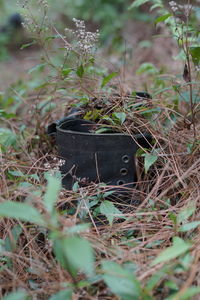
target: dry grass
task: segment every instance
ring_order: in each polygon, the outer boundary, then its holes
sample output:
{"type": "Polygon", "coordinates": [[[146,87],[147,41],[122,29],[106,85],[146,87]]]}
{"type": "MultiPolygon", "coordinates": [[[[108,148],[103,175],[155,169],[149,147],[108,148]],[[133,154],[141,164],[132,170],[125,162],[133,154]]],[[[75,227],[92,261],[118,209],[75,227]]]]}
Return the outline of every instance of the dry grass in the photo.
{"type": "MultiPolygon", "coordinates": [[[[144,287],[150,277],[158,272],[165,264],[151,266],[152,260],[163,250],[172,245],[172,237],[177,236],[194,241],[190,252],[193,258],[191,264],[183,271],[179,273],[175,270],[179,260],[174,260],[168,263],[169,269],[160,279],[154,289],[155,299],[162,299],[168,294],[169,290],[164,284],[168,279],[174,281],[179,288],[181,296],[190,285],[200,285],[198,277],[200,267],[199,254],[199,228],[185,233],[180,233],[171,216],[172,214],[177,216],[181,208],[189,206],[196,206],[196,210],[190,221],[199,220],[200,196],[200,145],[197,145],[193,153],[188,153],[187,146],[192,141],[192,128],[184,128],[184,124],[180,123],[167,132],[162,126],[163,114],[157,120],[157,128],[151,129],[148,123],[143,123],[153,135],[156,142],[153,148],[160,148],[159,159],[146,176],[142,174],[139,182],[133,191],[133,195],[142,202],[137,206],[126,204],[125,221],[121,222],[115,222],[112,227],[105,223],[97,224],[90,211],[89,218],[92,224],[89,232],[83,234],[93,245],[96,255],[96,267],[100,264],[101,259],[105,258],[120,263],[133,262],[137,267],[136,274],[144,287]],[[129,239],[127,232],[131,232],[129,239]]],[[[6,293],[22,287],[36,299],[46,299],[51,295],[62,288],[63,281],[72,283],[72,279],[67,271],[60,267],[54,256],[51,243],[48,238],[48,233],[42,228],[29,224],[25,224],[15,220],[1,219],[0,238],[10,242],[10,251],[6,251],[0,262],[1,269],[0,278],[1,285],[0,292],[1,297],[6,293]],[[21,229],[19,237],[15,242],[12,229],[19,225],[21,229]]],[[[42,173],[46,170],[44,166],[47,161],[53,166],[54,162],[52,156],[57,152],[45,134],[44,127],[50,121],[47,115],[41,125],[37,128],[37,132],[40,136],[40,140],[34,141],[35,130],[31,132],[20,151],[14,150],[1,154],[1,173],[0,177],[1,195],[1,201],[11,200],[18,201],[31,201],[41,212],[43,208],[41,196],[33,192],[39,189],[45,192],[45,180],[42,173]],[[40,183],[29,178],[29,182],[33,184],[32,188],[18,188],[19,178],[8,177],[8,170],[19,170],[26,174],[38,173],[40,183]]],[[[60,217],[61,229],[73,226],[81,222],[78,212],[80,208],[77,204],[77,193],[63,190],[58,200],[58,207],[61,213],[60,217]],[[65,204],[75,209],[75,213],[71,215],[61,212],[65,204]]],[[[77,289],[74,293],[73,299],[116,299],[101,281],[88,288],[77,289]]],[[[81,191],[82,195],[93,196],[97,191],[97,185],[92,185],[85,190],[81,191]]],[[[33,118],[29,117],[23,121],[34,126],[33,118]]],[[[17,121],[11,125],[18,132],[18,125],[17,121]]],[[[152,100],[151,106],[158,105],[158,100],[152,100]]],[[[200,140],[199,129],[200,124],[197,124],[198,141],[200,140]]],[[[164,113],[166,118],[169,112],[166,107],[164,113]]],[[[140,158],[138,163],[141,167],[142,162],[140,158]]],[[[59,115],[58,110],[52,116],[59,115]]],[[[125,128],[130,132],[130,126],[125,128]]],[[[138,125],[142,122],[139,118],[138,125]]]]}

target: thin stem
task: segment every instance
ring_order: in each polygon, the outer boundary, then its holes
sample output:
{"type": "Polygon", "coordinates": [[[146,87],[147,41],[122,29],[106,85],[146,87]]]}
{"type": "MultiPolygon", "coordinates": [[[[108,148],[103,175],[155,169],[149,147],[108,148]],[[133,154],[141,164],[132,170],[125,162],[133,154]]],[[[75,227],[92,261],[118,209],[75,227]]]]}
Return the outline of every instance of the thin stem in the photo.
{"type": "MultiPolygon", "coordinates": [[[[190,102],[190,106],[192,119],[194,138],[195,141],[196,139],[196,133],[195,116],[194,111],[193,94],[193,89],[192,78],[191,65],[190,61],[189,44],[188,40],[189,26],[189,15],[190,15],[189,11],[188,12],[186,16],[186,45],[186,58],[188,70],[189,78],[189,88],[190,102]]],[[[188,10],[190,6],[190,0],[188,0],[188,10]]]]}

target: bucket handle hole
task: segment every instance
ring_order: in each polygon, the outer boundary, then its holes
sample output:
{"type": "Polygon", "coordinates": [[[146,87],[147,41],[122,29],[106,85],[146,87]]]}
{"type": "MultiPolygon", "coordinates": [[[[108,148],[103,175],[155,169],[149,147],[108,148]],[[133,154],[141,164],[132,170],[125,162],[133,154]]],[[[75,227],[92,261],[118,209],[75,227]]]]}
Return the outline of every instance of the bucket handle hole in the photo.
{"type": "Polygon", "coordinates": [[[128,163],[130,159],[128,155],[124,155],[123,157],[122,155],[122,160],[124,163],[128,163]]]}

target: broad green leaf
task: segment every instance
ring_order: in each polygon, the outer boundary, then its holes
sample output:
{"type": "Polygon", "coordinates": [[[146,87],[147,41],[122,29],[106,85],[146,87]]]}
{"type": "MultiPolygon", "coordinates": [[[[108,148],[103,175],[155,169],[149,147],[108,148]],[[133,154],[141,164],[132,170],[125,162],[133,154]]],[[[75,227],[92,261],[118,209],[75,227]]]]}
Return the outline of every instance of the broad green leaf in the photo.
{"type": "Polygon", "coordinates": [[[180,232],[186,232],[192,230],[196,228],[200,225],[200,221],[192,221],[194,222],[187,223],[181,226],[179,229],[180,232]]]}
{"type": "Polygon", "coordinates": [[[126,113],[122,112],[115,112],[114,114],[113,112],[113,117],[120,121],[121,126],[124,122],[126,118],[126,113]]]}
{"type": "Polygon", "coordinates": [[[103,279],[112,292],[118,296],[122,298],[119,299],[128,300],[138,300],[141,295],[141,290],[139,282],[133,273],[128,271],[118,264],[114,262],[110,261],[103,261],[102,263],[103,279]]]}
{"type": "Polygon", "coordinates": [[[54,209],[54,206],[58,197],[61,187],[61,182],[59,178],[52,176],[48,176],[48,181],[47,188],[46,192],[44,196],[44,203],[47,210],[51,215],[54,209]]]}
{"type": "Polygon", "coordinates": [[[113,203],[107,200],[106,200],[102,202],[100,206],[100,211],[102,214],[106,216],[106,217],[109,222],[110,226],[113,224],[114,217],[115,218],[122,218],[126,219],[123,215],[121,211],[117,208],[115,207],[113,203]]]}
{"type": "Polygon", "coordinates": [[[193,62],[195,66],[198,66],[200,63],[200,47],[190,47],[189,50],[192,57],[193,62]]]}
{"type": "Polygon", "coordinates": [[[145,173],[147,173],[150,167],[157,161],[158,157],[157,155],[149,153],[146,153],[141,156],[144,156],[144,163],[145,173]]]}
{"type": "Polygon", "coordinates": [[[135,8],[136,8],[150,1],[148,0],[135,0],[128,8],[129,10],[135,8]]]}
{"type": "Polygon", "coordinates": [[[185,208],[181,209],[177,217],[177,223],[180,224],[185,221],[187,221],[188,218],[193,215],[196,209],[196,207],[194,206],[186,206],[188,207],[183,207],[185,208]]]}
{"type": "Polygon", "coordinates": [[[162,16],[161,16],[157,18],[156,17],[155,24],[159,24],[157,23],[162,22],[166,20],[173,15],[171,14],[166,14],[162,16]]]}
{"type": "Polygon", "coordinates": [[[19,171],[12,170],[14,171],[10,170],[9,169],[8,173],[14,176],[19,177],[24,177],[25,176],[22,171],[19,170],[19,171]]]}
{"type": "Polygon", "coordinates": [[[0,203],[0,217],[4,217],[18,219],[22,221],[28,222],[40,225],[45,225],[45,223],[41,215],[36,209],[29,205],[28,204],[11,201],[7,200],[9,201],[7,201],[0,203]]]}
{"type": "Polygon", "coordinates": [[[59,291],[59,292],[51,296],[48,300],[71,300],[72,298],[72,291],[71,289],[67,289],[65,290],[59,291]]]}
{"type": "Polygon", "coordinates": [[[62,250],[68,262],[72,267],[81,271],[85,273],[86,275],[91,276],[94,274],[94,255],[93,250],[90,244],[87,240],[77,237],[69,237],[63,240],[63,248],[62,250]]]}
{"type": "Polygon", "coordinates": [[[188,251],[192,246],[192,245],[186,242],[182,239],[178,237],[174,237],[173,241],[173,245],[170,247],[161,252],[158,256],[152,263],[152,265],[156,265],[156,264],[165,262],[170,260],[176,258],[181,255],[188,251]]]}
{"type": "Polygon", "coordinates": [[[84,68],[82,64],[77,68],[77,69],[76,73],[78,77],[82,78],[84,74],[84,68]]]}
{"type": "Polygon", "coordinates": [[[25,291],[15,291],[17,292],[13,292],[2,298],[4,299],[1,300],[26,300],[30,299],[25,291]]]}
{"type": "Polygon", "coordinates": [[[17,137],[15,133],[10,130],[6,128],[0,128],[0,145],[4,146],[5,147],[15,146],[17,142],[17,137]]]}
{"type": "Polygon", "coordinates": [[[101,87],[102,88],[109,83],[112,79],[113,78],[117,76],[118,76],[118,72],[113,72],[107,76],[103,78],[102,82],[101,87]]]}
{"type": "Polygon", "coordinates": [[[137,69],[136,74],[139,75],[143,74],[144,73],[152,75],[158,74],[159,72],[159,70],[153,65],[155,64],[149,63],[148,62],[146,63],[141,64],[139,68],[137,69]]]}
{"type": "Polygon", "coordinates": [[[165,300],[189,300],[193,299],[193,297],[199,294],[200,294],[200,287],[192,286],[193,287],[189,287],[185,292],[184,290],[184,294],[179,295],[181,294],[179,292],[174,294],[169,297],[165,298],[165,300]]]}
{"type": "Polygon", "coordinates": [[[152,291],[159,282],[161,282],[161,279],[165,277],[169,270],[169,266],[165,266],[160,269],[160,270],[156,272],[149,278],[145,287],[148,291],[152,291]]]}

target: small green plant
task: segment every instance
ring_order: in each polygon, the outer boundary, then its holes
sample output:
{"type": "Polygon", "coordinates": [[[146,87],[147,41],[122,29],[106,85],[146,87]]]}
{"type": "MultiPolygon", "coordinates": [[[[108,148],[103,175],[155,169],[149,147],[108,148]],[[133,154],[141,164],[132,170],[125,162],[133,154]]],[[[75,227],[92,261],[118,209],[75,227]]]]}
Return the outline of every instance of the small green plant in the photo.
{"type": "MultiPolygon", "coordinates": [[[[193,128],[194,139],[194,143],[196,143],[196,118],[199,108],[199,91],[198,87],[199,83],[199,71],[200,57],[199,36],[199,32],[196,20],[199,12],[199,8],[198,5],[189,1],[180,4],[175,1],[169,1],[168,7],[165,2],[161,0],[149,0],[145,1],[135,0],[129,8],[132,9],[138,7],[146,3],[151,3],[151,10],[154,10],[159,16],[155,20],[156,27],[160,22],[164,22],[170,29],[173,37],[175,39],[180,50],[179,58],[181,58],[183,62],[183,74],[182,74],[184,82],[181,84],[173,84],[174,88],[179,95],[179,101],[186,101],[188,104],[188,110],[184,117],[189,119],[193,128]]],[[[139,72],[143,71],[144,67],[149,71],[155,72],[155,69],[145,64],[139,68],[139,72]]]]}

